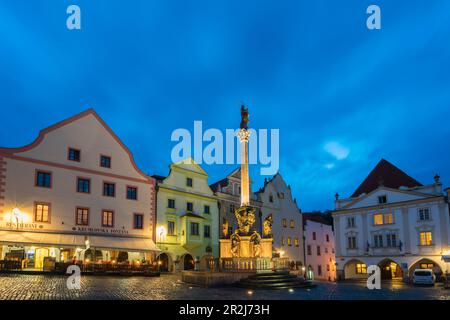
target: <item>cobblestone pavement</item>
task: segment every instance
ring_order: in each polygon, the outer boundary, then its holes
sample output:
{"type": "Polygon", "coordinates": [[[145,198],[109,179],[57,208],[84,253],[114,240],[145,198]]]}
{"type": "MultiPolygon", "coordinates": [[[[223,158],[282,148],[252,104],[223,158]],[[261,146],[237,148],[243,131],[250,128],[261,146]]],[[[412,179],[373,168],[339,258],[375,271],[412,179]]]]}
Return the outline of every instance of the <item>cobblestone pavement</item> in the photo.
{"type": "Polygon", "coordinates": [[[324,299],[429,299],[450,300],[450,290],[446,290],[438,285],[434,287],[415,287],[400,283],[382,283],[382,290],[368,290],[363,283],[334,283],[318,282],[316,288],[308,289],[296,289],[291,292],[287,290],[255,290],[251,292],[245,289],[231,288],[212,288],[208,289],[190,286],[181,282],[178,275],[163,275],[159,277],[148,278],[138,277],[123,278],[119,277],[83,276],[81,280],[81,290],[68,290],[66,286],[67,277],[61,276],[33,275],[0,275],[0,299],[35,299],[42,300],[53,299],[57,300],[64,299],[90,299],[95,300],[99,299],[110,300],[116,299],[133,300],[143,299],[147,300],[154,299],[162,300],[179,299],[202,299],[209,300],[232,299],[296,299],[301,300],[324,299]]]}

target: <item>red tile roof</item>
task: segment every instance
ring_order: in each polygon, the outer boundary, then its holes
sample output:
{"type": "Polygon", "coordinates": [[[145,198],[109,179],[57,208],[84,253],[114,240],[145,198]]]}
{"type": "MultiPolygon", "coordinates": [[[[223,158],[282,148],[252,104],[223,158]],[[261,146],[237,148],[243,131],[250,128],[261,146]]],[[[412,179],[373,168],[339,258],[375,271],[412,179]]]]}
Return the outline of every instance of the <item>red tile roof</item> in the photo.
{"type": "Polygon", "coordinates": [[[412,187],[422,186],[422,184],[389,162],[384,159],[382,159],[361,184],[356,190],[351,197],[357,197],[364,193],[369,193],[377,189],[381,185],[385,186],[390,188],[397,189],[402,186],[413,188],[412,187]]]}

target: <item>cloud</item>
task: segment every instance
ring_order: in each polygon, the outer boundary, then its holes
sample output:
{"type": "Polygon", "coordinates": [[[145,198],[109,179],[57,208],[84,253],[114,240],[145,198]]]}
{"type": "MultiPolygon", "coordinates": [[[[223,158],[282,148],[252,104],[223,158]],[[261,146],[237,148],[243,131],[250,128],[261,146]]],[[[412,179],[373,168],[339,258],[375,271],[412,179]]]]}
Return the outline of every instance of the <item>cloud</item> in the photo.
{"type": "Polygon", "coordinates": [[[338,142],[333,141],[325,144],[324,149],[327,152],[338,160],[343,160],[347,158],[350,152],[349,148],[346,147],[342,145],[338,142]]]}

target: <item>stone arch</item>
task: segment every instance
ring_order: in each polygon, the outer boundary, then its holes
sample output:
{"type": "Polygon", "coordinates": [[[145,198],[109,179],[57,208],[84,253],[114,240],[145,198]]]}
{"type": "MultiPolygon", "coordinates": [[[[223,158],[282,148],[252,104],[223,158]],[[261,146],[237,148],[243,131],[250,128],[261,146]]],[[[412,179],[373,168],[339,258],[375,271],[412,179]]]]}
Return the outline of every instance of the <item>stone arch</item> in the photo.
{"type": "Polygon", "coordinates": [[[187,253],[185,254],[183,254],[180,259],[180,269],[183,270],[194,270],[195,268],[195,260],[193,256],[191,254],[187,253]]]}
{"type": "Polygon", "coordinates": [[[156,259],[158,266],[159,271],[162,272],[168,272],[172,271],[173,261],[173,260],[170,254],[166,252],[161,252],[157,257],[156,259]]]}
{"type": "Polygon", "coordinates": [[[352,259],[347,262],[346,263],[343,268],[344,274],[344,279],[350,279],[367,278],[367,264],[363,261],[359,259],[352,259]]]}
{"type": "Polygon", "coordinates": [[[403,271],[400,264],[394,260],[390,258],[386,258],[384,259],[383,259],[377,264],[380,269],[381,273],[381,277],[383,280],[402,279],[403,279],[403,271]]]}
{"type": "Polygon", "coordinates": [[[215,269],[215,261],[214,256],[213,256],[210,254],[204,254],[200,259],[199,269],[202,270],[210,271],[215,269]]]}
{"type": "Polygon", "coordinates": [[[421,269],[426,267],[426,269],[432,269],[434,273],[436,276],[437,281],[440,281],[442,277],[443,273],[443,267],[438,263],[431,259],[427,258],[421,258],[416,261],[409,267],[408,274],[409,278],[412,279],[412,276],[415,269],[421,269]]]}

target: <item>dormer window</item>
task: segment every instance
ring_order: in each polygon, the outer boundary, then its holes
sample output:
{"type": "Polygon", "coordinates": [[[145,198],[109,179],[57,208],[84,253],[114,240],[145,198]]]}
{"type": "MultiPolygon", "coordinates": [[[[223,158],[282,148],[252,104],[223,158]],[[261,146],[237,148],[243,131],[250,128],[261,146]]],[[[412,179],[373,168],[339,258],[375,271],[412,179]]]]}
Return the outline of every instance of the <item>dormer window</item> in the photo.
{"type": "Polygon", "coordinates": [[[378,196],[378,203],[381,204],[386,204],[387,202],[387,196],[385,195],[381,195],[383,196],[378,196]]]}
{"type": "Polygon", "coordinates": [[[186,186],[191,187],[193,187],[193,179],[191,178],[186,178],[186,186]]]}
{"type": "Polygon", "coordinates": [[[73,148],[69,148],[68,151],[68,160],[73,161],[80,162],[81,158],[81,151],[73,148]]]}
{"type": "Polygon", "coordinates": [[[423,209],[419,209],[419,220],[422,221],[426,221],[430,220],[430,212],[428,208],[421,208],[423,209]]]}

